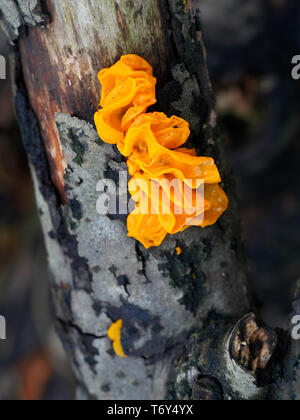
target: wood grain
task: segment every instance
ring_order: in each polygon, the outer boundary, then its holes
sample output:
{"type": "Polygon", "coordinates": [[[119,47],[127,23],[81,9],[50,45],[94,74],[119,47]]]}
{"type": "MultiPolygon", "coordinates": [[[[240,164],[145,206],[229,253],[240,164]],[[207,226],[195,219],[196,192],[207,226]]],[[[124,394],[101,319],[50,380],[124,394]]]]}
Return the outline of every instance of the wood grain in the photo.
{"type": "Polygon", "coordinates": [[[64,175],[65,163],[55,122],[55,112],[67,113],[92,122],[100,97],[100,86],[97,79],[97,73],[104,67],[111,66],[122,54],[131,53],[139,54],[151,62],[159,79],[163,80],[168,61],[167,41],[160,8],[156,0],[150,1],[137,0],[133,1],[111,0],[46,0],[46,11],[50,18],[49,24],[45,27],[36,27],[28,28],[28,34],[20,38],[19,42],[25,81],[32,107],[40,123],[42,134],[50,165],[52,178],[63,202],[67,201],[64,190],[64,175]],[[142,34],[136,28],[143,28],[142,34]]]}

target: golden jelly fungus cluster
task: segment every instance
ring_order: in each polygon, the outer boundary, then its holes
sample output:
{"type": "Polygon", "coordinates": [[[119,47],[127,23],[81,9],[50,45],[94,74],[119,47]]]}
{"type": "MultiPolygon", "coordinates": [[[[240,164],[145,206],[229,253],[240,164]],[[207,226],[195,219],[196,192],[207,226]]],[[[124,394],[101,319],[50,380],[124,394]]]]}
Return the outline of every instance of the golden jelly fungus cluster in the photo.
{"type": "Polygon", "coordinates": [[[121,154],[127,158],[129,172],[132,177],[129,183],[129,190],[136,203],[136,208],[128,217],[127,223],[129,236],[138,240],[147,248],[160,245],[168,234],[174,234],[194,225],[204,227],[214,224],[228,207],[228,198],[220,186],[221,178],[213,158],[197,156],[195,150],[182,147],[190,136],[189,122],[175,116],[168,118],[163,112],[146,113],[147,108],[156,102],[155,92],[156,80],[153,76],[152,67],[141,57],[134,55],[126,55],[110,68],[102,70],[99,74],[99,79],[102,86],[101,108],[95,115],[95,122],[100,138],[107,143],[116,144],[121,154]],[[202,194],[202,205],[197,208],[198,198],[202,194]],[[175,182],[176,188],[171,191],[169,186],[175,182]],[[169,204],[168,212],[165,203],[169,204]],[[158,193],[153,194],[156,188],[158,193]]]}

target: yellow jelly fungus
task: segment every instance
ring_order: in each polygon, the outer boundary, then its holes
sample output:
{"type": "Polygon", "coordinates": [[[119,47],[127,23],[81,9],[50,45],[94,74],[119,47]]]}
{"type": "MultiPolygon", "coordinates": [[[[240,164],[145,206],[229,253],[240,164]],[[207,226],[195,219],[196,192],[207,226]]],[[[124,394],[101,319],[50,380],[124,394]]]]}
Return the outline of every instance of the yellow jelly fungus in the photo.
{"type": "MultiPolygon", "coordinates": [[[[212,158],[195,156],[195,151],[179,147],[187,141],[190,133],[188,126],[183,125],[184,120],[178,121],[174,127],[169,127],[170,135],[172,139],[172,146],[177,150],[171,150],[164,145],[168,143],[166,139],[166,130],[164,130],[164,136],[160,136],[161,131],[158,131],[157,126],[153,129],[153,120],[157,117],[157,113],[141,115],[131,126],[128,131],[125,138],[124,145],[118,146],[121,153],[128,158],[130,175],[134,176],[137,173],[143,172],[151,179],[155,179],[163,175],[173,175],[188,185],[192,187],[191,181],[211,183],[221,183],[221,178],[219,172],[212,158]]],[[[161,121],[156,121],[158,126],[161,121]]]]}
{"type": "MultiPolygon", "coordinates": [[[[160,245],[167,235],[183,231],[191,226],[206,227],[215,223],[228,207],[229,201],[221,186],[221,177],[213,158],[197,156],[195,149],[183,147],[190,135],[189,123],[183,119],[176,116],[167,117],[164,113],[158,112],[146,113],[147,109],[156,102],[156,80],[151,66],[142,58],[136,55],[125,55],[111,67],[100,71],[99,78],[102,88],[100,108],[95,115],[95,122],[100,138],[107,143],[116,144],[121,154],[127,158],[128,169],[132,178],[129,183],[129,191],[137,207],[127,218],[128,235],[139,241],[147,248],[160,245]],[[170,189],[170,183],[175,183],[176,189],[170,189]],[[205,204],[197,207],[199,202],[205,204]]],[[[119,338],[113,340],[116,353],[123,353],[121,342],[119,338]]],[[[122,325],[118,324],[115,328],[119,328],[119,336],[122,325]]]]}
{"type": "Polygon", "coordinates": [[[121,319],[117,321],[117,322],[112,324],[107,333],[108,336],[113,343],[113,348],[117,356],[122,357],[126,357],[125,352],[124,354],[123,348],[121,342],[121,330],[123,326],[123,320],[121,319]]]}
{"type": "Polygon", "coordinates": [[[176,253],[179,257],[182,253],[182,249],[180,247],[176,247],[176,253]]]}
{"type": "MultiPolygon", "coordinates": [[[[175,191],[163,185],[166,178],[162,177],[151,181],[147,176],[141,175],[137,175],[132,178],[129,183],[129,191],[132,196],[133,200],[137,202],[137,206],[134,213],[135,221],[139,217],[143,224],[142,226],[138,223],[132,223],[128,224],[128,228],[129,236],[136,237],[141,229],[148,231],[150,226],[146,223],[148,217],[156,231],[160,231],[155,224],[157,220],[166,233],[173,234],[184,230],[190,226],[202,226],[203,218],[205,221],[205,212],[211,210],[211,203],[204,196],[202,201],[204,205],[199,207],[196,206],[197,195],[200,194],[197,189],[191,189],[187,186],[183,187],[183,182],[175,178],[173,180],[177,180],[177,187],[175,191]],[[153,216],[150,218],[149,213],[153,216]],[[187,197],[183,196],[187,193],[187,197]]],[[[143,241],[140,241],[147,247],[143,241]]],[[[158,236],[161,238],[162,234],[158,236]]]]}
{"type": "Polygon", "coordinates": [[[123,140],[125,132],[136,117],[145,112],[149,106],[153,105],[156,101],[155,92],[156,80],[153,76],[153,72],[152,68],[145,60],[138,56],[134,55],[124,55],[116,64],[109,68],[100,71],[98,77],[102,87],[100,106],[103,108],[95,114],[95,122],[101,139],[107,143],[116,144],[123,140]]]}

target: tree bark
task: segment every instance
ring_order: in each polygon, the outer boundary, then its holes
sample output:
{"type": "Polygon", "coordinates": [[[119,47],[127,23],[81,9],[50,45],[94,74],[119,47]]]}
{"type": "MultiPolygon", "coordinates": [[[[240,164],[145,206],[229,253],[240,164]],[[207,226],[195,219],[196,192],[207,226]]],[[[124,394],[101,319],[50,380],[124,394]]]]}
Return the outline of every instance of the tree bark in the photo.
{"type": "Polygon", "coordinates": [[[247,279],[247,270],[241,238],[240,221],[232,174],[217,127],[213,96],[206,66],[199,11],[192,1],[172,0],[79,0],[13,1],[1,0],[2,22],[14,48],[14,94],[17,114],[29,160],[53,278],[51,288],[58,330],[70,358],[77,379],[79,399],[157,399],[168,398],[255,399],[266,398],[270,390],[270,379],[258,384],[258,374],[265,370],[276,344],[276,337],[272,331],[258,327],[253,315],[244,316],[253,310],[247,279]],[[96,187],[99,180],[109,177],[116,180],[119,170],[127,170],[115,149],[99,140],[92,123],[100,98],[100,87],[97,80],[97,71],[111,65],[123,54],[138,53],[150,62],[159,81],[157,110],[183,117],[191,123],[191,141],[200,154],[214,157],[221,172],[225,190],[230,197],[230,208],[216,225],[207,229],[193,228],[167,239],[161,247],[147,250],[127,236],[125,219],[97,215],[96,203],[99,196],[96,187]],[[110,324],[123,318],[122,343],[127,359],[115,357],[107,332],[110,324]],[[179,257],[175,251],[178,245],[184,252],[179,257]]]}

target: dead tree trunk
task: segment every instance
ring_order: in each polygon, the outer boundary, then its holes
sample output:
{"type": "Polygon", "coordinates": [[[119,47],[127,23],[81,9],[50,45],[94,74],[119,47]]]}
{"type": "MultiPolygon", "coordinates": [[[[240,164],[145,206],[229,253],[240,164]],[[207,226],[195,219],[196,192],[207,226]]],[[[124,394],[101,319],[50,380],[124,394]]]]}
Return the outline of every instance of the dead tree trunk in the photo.
{"type": "Polygon", "coordinates": [[[51,287],[58,329],[73,366],[78,383],[78,398],[115,399],[209,398],[214,399],[265,399],[270,391],[269,381],[257,382],[258,375],[263,373],[275,347],[276,337],[272,331],[258,328],[253,315],[246,315],[253,309],[248,293],[247,270],[242,247],[239,215],[232,176],[218,132],[212,92],[206,67],[199,12],[191,0],[29,0],[1,0],[2,23],[13,46],[14,90],[16,110],[31,168],[53,279],[51,287]],[[109,177],[115,178],[124,165],[113,147],[100,143],[91,123],[100,98],[97,73],[101,68],[112,65],[122,54],[138,53],[151,63],[159,82],[159,110],[181,116],[190,122],[192,131],[191,141],[201,154],[214,157],[221,171],[225,189],[230,198],[230,209],[216,225],[207,229],[192,228],[167,240],[161,247],[148,251],[127,236],[124,220],[96,214],[98,180],[109,177]],[[123,318],[122,342],[127,358],[122,359],[115,356],[106,333],[112,322],[123,318]],[[178,245],[184,252],[179,257],[175,251],[178,245]]]}

